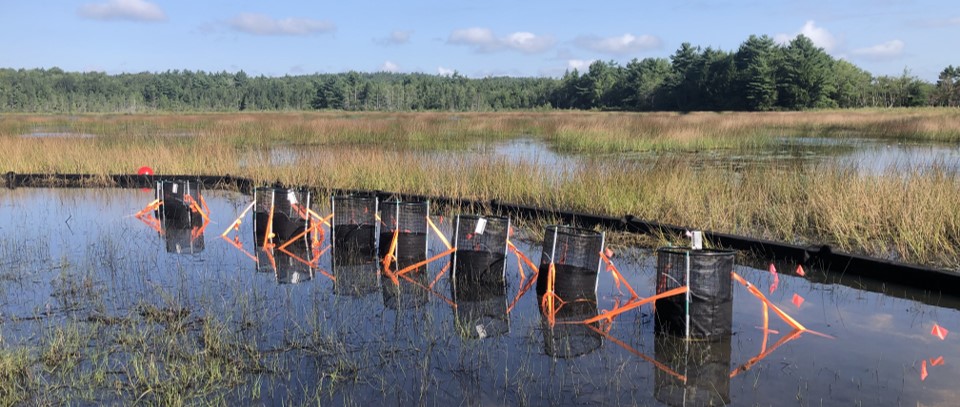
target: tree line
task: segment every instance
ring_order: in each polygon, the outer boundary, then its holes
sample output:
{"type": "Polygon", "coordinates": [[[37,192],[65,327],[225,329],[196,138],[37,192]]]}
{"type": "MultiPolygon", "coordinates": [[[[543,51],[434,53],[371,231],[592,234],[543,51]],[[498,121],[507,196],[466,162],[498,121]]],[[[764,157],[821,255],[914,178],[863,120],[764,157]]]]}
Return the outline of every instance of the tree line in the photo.
{"type": "Polygon", "coordinates": [[[417,73],[364,73],[354,72],[275,77],[251,77],[242,71],[234,73],[180,70],[109,75],[99,72],[66,72],[58,68],[42,69],[0,69],[0,112],[84,112],[297,110],[328,109],[367,111],[407,111],[430,110],[475,111],[552,108],[642,111],[665,110],[677,111],[722,110],[760,111],[823,108],[936,106],[960,106],[960,66],[944,68],[936,83],[925,82],[906,71],[900,76],[875,76],[847,61],[833,58],[802,34],[783,46],[767,36],[751,36],[734,51],[696,47],[686,42],[668,58],[634,59],[623,66],[614,61],[594,61],[584,72],[568,71],[560,78],[494,77],[471,79],[456,73],[446,76],[417,73]]]}

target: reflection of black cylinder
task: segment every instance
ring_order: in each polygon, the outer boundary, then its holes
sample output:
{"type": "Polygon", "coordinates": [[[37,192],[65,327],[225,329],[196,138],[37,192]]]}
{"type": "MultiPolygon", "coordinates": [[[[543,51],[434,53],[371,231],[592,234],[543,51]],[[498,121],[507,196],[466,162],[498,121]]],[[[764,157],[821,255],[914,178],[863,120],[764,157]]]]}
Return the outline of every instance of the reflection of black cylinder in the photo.
{"type": "Polygon", "coordinates": [[[452,269],[451,277],[456,279],[495,283],[504,283],[505,261],[507,246],[507,240],[510,227],[509,218],[501,217],[485,217],[469,215],[459,215],[456,219],[453,238],[451,242],[456,249],[451,258],[452,269]]]}
{"type": "Polygon", "coordinates": [[[260,187],[255,189],[254,196],[255,203],[254,210],[254,226],[255,244],[262,247],[272,212],[272,232],[274,236],[271,240],[273,244],[280,245],[306,230],[309,226],[310,191],[267,187],[260,187]]]}
{"type": "Polygon", "coordinates": [[[715,340],[691,341],[670,335],[657,335],[655,342],[655,359],[671,370],[658,369],[655,373],[655,385],[654,398],[670,406],[716,406],[730,404],[730,393],[731,345],[729,334],[715,340]]]}
{"type": "Polygon", "coordinates": [[[414,259],[425,260],[427,256],[427,234],[428,230],[427,219],[429,212],[429,202],[408,202],[393,200],[384,201],[380,208],[381,222],[378,256],[382,259],[387,255],[394,238],[395,231],[398,231],[396,248],[394,253],[397,259],[414,259]]]}
{"type": "MultiPolygon", "coordinates": [[[[551,328],[545,314],[545,310],[541,310],[541,324],[544,337],[545,354],[558,358],[572,358],[587,354],[599,348],[602,344],[602,335],[590,327],[597,328],[598,322],[588,325],[569,322],[578,322],[598,315],[596,297],[595,293],[575,301],[566,302],[557,312],[555,316],[555,325],[551,328]]],[[[542,303],[542,297],[538,297],[538,303],[542,303]]]]}
{"type": "Polygon", "coordinates": [[[551,225],[546,228],[543,243],[537,283],[537,295],[542,295],[546,292],[549,272],[549,265],[553,262],[556,275],[554,285],[554,292],[565,301],[569,301],[579,298],[595,297],[598,274],[600,263],[600,253],[603,246],[604,236],[601,232],[558,225],[551,225]]]}
{"type": "Polygon", "coordinates": [[[376,238],[378,201],[376,196],[344,195],[342,196],[335,196],[331,199],[333,215],[332,224],[332,250],[334,258],[341,258],[343,263],[352,259],[372,259],[377,255],[376,238]]]}
{"type": "Polygon", "coordinates": [[[735,251],[725,250],[692,250],[685,248],[662,248],[657,251],[658,264],[657,269],[657,294],[686,285],[690,288],[689,297],[691,302],[687,305],[687,295],[681,294],[657,300],[655,307],[656,331],[685,337],[687,329],[687,308],[689,308],[689,334],[691,338],[712,338],[731,335],[732,329],[732,283],[731,274],[733,270],[735,251]],[[689,272],[689,282],[685,284],[689,272]]]}
{"type": "Polygon", "coordinates": [[[379,263],[375,259],[373,255],[360,257],[351,258],[340,255],[335,255],[332,261],[332,271],[335,278],[333,287],[335,295],[342,296],[350,296],[357,297],[366,295],[376,291],[380,283],[379,263]]]}
{"type": "Polygon", "coordinates": [[[156,197],[162,204],[158,209],[156,214],[161,223],[166,245],[166,249],[168,253],[191,254],[201,253],[204,249],[204,240],[202,232],[203,219],[201,214],[196,211],[200,204],[200,188],[198,183],[184,180],[174,181],[161,180],[157,182],[156,191],[156,197]]]}
{"type": "Polygon", "coordinates": [[[485,283],[461,277],[451,277],[452,284],[453,300],[457,305],[454,310],[457,331],[462,337],[482,339],[486,337],[501,336],[509,332],[509,318],[507,314],[506,287],[505,282],[485,283]]]}
{"type": "Polygon", "coordinates": [[[296,284],[300,282],[311,280],[313,278],[314,270],[310,263],[311,255],[309,250],[305,245],[297,244],[293,244],[282,250],[276,250],[273,252],[275,257],[274,261],[276,266],[275,272],[278,283],[285,284],[296,284]]]}
{"type": "MultiPolygon", "coordinates": [[[[427,280],[426,266],[425,265],[404,275],[417,283],[412,282],[402,277],[398,277],[399,285],[395,284],[388,279],[381,284],[383,297],[384,306],[395,310],[417,308],[425,304],[429,301],[429,292],[425,287],[429,284],[427,280]]],[[[404,268],[422,260],[413,261],[400,259],[397,264],[397,270],[404,268]]]]}
{"type": "Polygon", "coordinates": [[[183,227],[178,227],[177,222],[164,222],[163,227],[167,253],[190,254],[197,254],[203,251],[205,247],[204,238],[203,234],[199,226],[183,227]]]}

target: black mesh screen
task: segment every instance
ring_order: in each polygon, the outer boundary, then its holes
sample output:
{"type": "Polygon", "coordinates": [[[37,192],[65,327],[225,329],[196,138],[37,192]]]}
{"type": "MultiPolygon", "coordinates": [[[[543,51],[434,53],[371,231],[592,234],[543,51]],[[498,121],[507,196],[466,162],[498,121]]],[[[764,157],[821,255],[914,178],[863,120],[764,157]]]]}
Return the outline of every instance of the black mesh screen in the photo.
{"type": "Polygon", "coordinates": [[[496,283],[504,281],[506,246],[510,225],[509,218],[501,217],[486,217],[470,215],[459,215],[455,221],[454,234],[451,244],[458,250],[451,257],[453,266],[451,275],[454,279],[496,283]]]}
{"type": "Polygon", "coordinates": [[[597,280],[600,263],[600,255],[603,245],[604,237],[602,233],[595,231],[564,226],[551,225],[547,227],[545,231],[537,284],[537,295],[542,295],[546,292],[549,266],[552,259],[554,263],[556,274],[554,292],[565,301],[595,296],[597,280]]]}
{"type": "MultiPolygon", "coordinates": [[[[690,334],[692,338],[712,338],[730,334],[732,329],[732,273],[736,252],[727,250],[692,250],[685,248],[662,248],[657,251],[657,294],[686,285],[690,286],[690,301],[689,308],[690,334]],[[687,264],[689,259],[690,283],[686,284],[687,264]]],[[[686,315],[687,311],[686,294],[656,300],[656,322],[657,330],[679,336],[686,335],[686,315]]]]}

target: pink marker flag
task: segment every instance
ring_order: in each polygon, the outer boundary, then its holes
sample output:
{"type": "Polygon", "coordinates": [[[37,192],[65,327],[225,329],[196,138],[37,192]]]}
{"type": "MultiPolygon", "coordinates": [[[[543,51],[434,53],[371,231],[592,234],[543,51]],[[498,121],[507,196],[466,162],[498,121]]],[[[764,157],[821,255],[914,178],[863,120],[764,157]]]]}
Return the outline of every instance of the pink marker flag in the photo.
{"type": "Polygon", "coordinates": [[[923,360],[921,366],[921,371],[920,373],[921,381],[925,380],[928,375],[927,368],[926,360],[923,360]]]}
{"type": "Polygon", "coordinates": [[[948,330],[942,327],[935,323],[934,324],[932,330],[931,329],[931,334],[937,337],[942,340],[946,340],[945,339],[949,332],[948,330]]]}
{"type": "Polygon", "coordinates": [[[802,266],[803,265],[798,265],[796,270],[796,274],[800,276],[805,276],[805,271],[802,266]]]}
{"type": "Polygon", "coordinates": [[[794,305],[798,308],[804,303],[805,299],[797,294],[795,293],[793,296],[792,301],[794,305]]]}

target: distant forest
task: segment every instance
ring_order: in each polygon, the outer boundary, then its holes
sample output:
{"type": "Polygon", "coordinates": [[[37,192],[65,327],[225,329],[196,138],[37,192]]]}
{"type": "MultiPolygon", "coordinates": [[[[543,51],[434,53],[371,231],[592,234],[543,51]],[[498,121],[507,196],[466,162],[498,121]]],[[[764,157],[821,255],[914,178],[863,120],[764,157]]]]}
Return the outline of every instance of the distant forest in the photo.
{"type": "Polygon", "coordinates": [[[47,112],[56,113],[180,111],[262,111],[328,109],[363,111],[410,111],[427,110],[482,111],[520,109],[589,109],[639,111],[673,111],[724,110],[757,111],[829,108],[935,106],[960,106],[960,67],[947,66],[933,84],[904,72],[901,76],[875,76],[844,60],[835,59],[803,35],[782,46],[767,36],[751,36],[733,52],[697,47],[685,42],[670,58],[634,59],[622,67],[615,61],[594,61],[585,72],[569,71],[561,78],[494,77],[471,79],[458,74],[444,76],[415,73],[347,73],[273,77],[251,77],[242,71],[212,73],[186,70],[109,75],[98,72],[73,73],[58,69],[0,69],[0,112],[47,112]]]}

